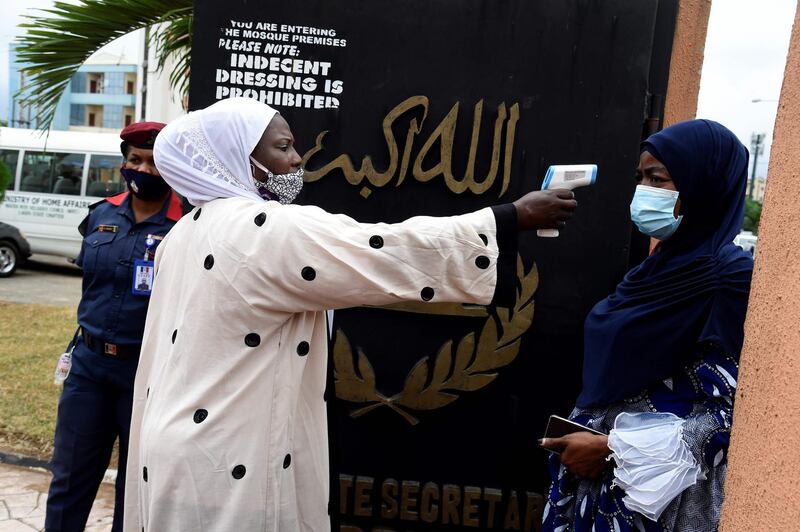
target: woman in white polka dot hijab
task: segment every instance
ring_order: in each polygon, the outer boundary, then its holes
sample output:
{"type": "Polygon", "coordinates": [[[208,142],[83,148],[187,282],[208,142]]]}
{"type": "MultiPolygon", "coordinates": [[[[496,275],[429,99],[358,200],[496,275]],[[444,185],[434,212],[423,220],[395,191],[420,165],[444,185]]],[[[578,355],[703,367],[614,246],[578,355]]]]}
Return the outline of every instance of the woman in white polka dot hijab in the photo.
{"type": "Polygon", "coordinates": [[[399,224],[365,224],[309,206],[289,205],[301,168],[289,126],[272,108],[257,102],[235,98],[178,119],[162,131],[155,147],[155,162],[166,182],[196,206],[161,242],[156,257],[156,279],[150,303],[135,386],[125,497],[125,530],[129,532],[329,531],[328,502],[329,485],[326,409],[323,397],[327,371],[326,309],[416,301],[504,304],[514,295],[517,230],[560,227],[576,207],[570,191],[532,192],[513,203],[448,218],[416,217],[399,224]]]}

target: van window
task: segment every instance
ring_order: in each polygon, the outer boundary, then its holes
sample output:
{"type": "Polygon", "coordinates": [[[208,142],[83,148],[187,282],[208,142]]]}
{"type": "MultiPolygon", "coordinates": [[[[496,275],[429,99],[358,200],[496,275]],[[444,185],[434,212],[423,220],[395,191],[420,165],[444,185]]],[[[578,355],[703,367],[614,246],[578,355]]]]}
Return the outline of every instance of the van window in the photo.
{"type": "Polygon", "coordinates": [[[23,160],[22,174],[20,191],[74,195],[80,195],[82,174],[85,155],[81,154],[40,152],[30,152],[26,151],[23,160]]]}
{"type": "Polygon", "coordinates": [[[121,156],[116,156],[92,154],[90,157],[88,177],[88,183],[86,192],[86,196],[106,197],[118,194],[126,190],[127,188],[120,174],[121,156]]]}
{"type": "Polygon", "coordinates": [[[3,165],[5,170],[7,170],[10,181],[8,188],[10,190],[14,190],[17,165],[19,154],[19,150],[4,150],[0,150],[0,165],[3,165]]]}

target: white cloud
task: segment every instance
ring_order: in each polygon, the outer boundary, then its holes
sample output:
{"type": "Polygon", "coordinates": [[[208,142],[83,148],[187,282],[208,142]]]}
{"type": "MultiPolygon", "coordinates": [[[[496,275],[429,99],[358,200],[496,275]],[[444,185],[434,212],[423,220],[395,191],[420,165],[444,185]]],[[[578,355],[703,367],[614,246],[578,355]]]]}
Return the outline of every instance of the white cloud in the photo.
{"type": "Polygon", "coordinates": [[[777,101],[753,103],[754,99],[775,100],[779,98],[796,4],[795,0],[716,0],[712,3],[701,83],[697,117],[716,120],[731,129],[749,149],[751,133],[767,133],[765,154],[758,161],[757,175],[766,176],[768,156],[777,107],[777,101]]]}

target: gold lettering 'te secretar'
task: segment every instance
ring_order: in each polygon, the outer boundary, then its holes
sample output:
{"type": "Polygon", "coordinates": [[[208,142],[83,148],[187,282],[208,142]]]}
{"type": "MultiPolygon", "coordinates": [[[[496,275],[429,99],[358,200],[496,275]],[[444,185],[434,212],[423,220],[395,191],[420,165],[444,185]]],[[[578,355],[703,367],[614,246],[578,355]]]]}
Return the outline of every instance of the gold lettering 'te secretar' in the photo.
{"type": "Polygon", "coordinates": [[[380,519],[392,524],[399,520],[405,523],[425,523],[429,525],[460,526],[486,530],[531,531],[539,530],[545,501],[541,494],[529,491],[503,490],[494,488],[425,482],[387,478],[382,481],[367,476],[339,474],[339,512],[343,520],[341,532],[394,531],[391,525],[363,529],[354,523],[360,518],[368,518],[373,522],[380,519]]]}

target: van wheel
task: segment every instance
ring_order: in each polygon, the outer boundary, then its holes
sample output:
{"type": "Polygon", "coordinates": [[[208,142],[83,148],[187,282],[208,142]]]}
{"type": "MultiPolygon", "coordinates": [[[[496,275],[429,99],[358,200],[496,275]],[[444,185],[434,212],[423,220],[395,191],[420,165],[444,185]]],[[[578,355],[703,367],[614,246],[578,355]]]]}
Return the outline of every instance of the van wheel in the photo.
{"type": "Polygon", "coordinates": [[[6,242],[0,242],[0,278],[10,277],[16,271],[19,261],[19,255],[17,249],[13,244],[6,242]]]}

